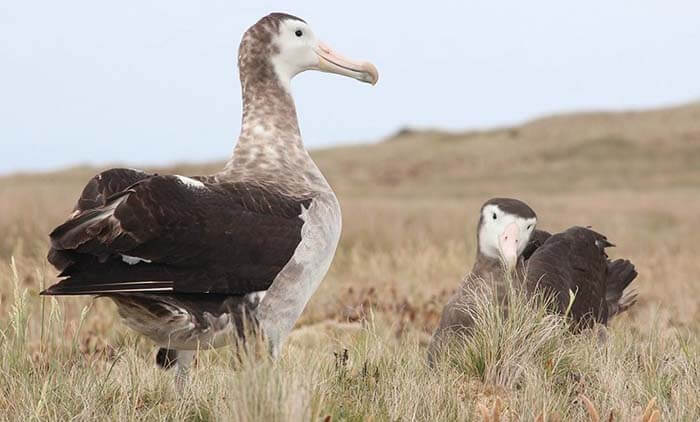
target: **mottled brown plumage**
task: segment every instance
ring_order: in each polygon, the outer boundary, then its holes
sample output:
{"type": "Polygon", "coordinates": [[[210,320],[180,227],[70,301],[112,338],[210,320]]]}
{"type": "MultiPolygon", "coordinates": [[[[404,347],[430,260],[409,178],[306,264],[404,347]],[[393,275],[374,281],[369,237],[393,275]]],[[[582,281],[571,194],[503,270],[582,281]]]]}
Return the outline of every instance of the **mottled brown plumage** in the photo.
{"type": "Polygon", "coordinates": [[[278,76],[269,58],[278,52],[278,46],[271,42],[272,36],[279,31],[282,20],[287,19],[303,21],[299,18],[281,13],[273,13],[261,19],[244,34],[239,48],[238,59],[243,101],[243,109],[241,130],[238,142],[229,161],[222,172],[215,176],[221,180],[241,181],[283,190],[283,194],[295,197],[307,197],[314,191],[331,191],[327,182],[312,160],[304,147],[298,124],[296,109],[291,93],[278,76]]]}

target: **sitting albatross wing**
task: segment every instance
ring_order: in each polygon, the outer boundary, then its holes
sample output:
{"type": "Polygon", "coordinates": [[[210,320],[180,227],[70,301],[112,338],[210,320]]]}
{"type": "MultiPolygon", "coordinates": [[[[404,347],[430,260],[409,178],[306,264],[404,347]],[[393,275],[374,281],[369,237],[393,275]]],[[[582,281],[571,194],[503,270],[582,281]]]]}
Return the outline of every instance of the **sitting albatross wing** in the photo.
{"type": "Polygon", "coordinates": [[[576,324],[576,328],[590,327],[595,323],[605,324],[615,315],[629,308],[636,300],[636,294],[625,290],[636,277],[637,273],[633,264],[629,260],[619,259],[611,262],[604,249],[613,246],[604,235],[583,227],[572,227],[563,232],[555,234],[548,238],[540,247],[536,249],[528,260],[526,276],[526,286],[530,292],[545,292],[553,296],[555,309],[559,314],[567,311],[576,324]],[[571,294],[576,295],[569,309],[571,294]]]}

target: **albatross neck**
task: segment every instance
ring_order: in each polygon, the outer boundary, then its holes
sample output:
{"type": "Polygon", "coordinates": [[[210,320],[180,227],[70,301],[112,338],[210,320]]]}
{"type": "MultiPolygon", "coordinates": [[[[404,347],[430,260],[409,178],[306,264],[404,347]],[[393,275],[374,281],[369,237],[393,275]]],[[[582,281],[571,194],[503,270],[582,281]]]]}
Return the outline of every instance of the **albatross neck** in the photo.
{"type": "Polygon", "coordinates": [[[500,283],[504,282],[509,277],[511,277],[513,281],[519,282],[524,279],[525,273],[525,264],[522,257],[519,256],[516,267],[509,275],[500,259],[491,257],[486,255],[480,251],[477,251],[477,255],[470,274],[469,277],[472,278],[500,283]]]}
{"type": "Polygon", "coordinates": [[[243,112],[241,132],[231,158],[224,169],[223,176],[227,178],[256,180],[266,184],[283,182],[287,185],[305,186],[328,185],[304,147],[299,128],[294,101],[288,89],[289,84],[282,83],[275,71],[254,73],[251,77],[241,76],[243,112]]]}
{"type": "Polygon", "coordinates": [[[501,279],[505,277],[505,270],[501,261],[500,260],[486,255],[479,251],[478,252],[471,271],[472,276],[482,279],[501,279]]]}
{"type": "Polygon", "coordinates": [[[304,149],[300,133],[295,105],[289,89],[289,80],[286,84],[278,78],[276,72],[270,72],[269,77],[263,79],[259,77],[249,81],[247,77],[242,80],[242,98],[243,110],[241,132],[238,143],[237,148],[250,148],[255,145],[264,145],[268,148],[282,149],[287,150],[291,148],[304,149]]]}

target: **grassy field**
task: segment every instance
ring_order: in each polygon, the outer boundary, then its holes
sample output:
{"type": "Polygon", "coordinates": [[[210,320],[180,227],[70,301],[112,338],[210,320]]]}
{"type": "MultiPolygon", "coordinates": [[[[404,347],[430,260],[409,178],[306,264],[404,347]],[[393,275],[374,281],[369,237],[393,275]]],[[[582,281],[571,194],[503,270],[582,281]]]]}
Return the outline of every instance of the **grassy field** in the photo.
{"type": "MultiPolygon", "coordinates": [[[[12,175],[0,179],[0,420],[335,420],[499,420],[491,413],[500,408],[500,420],[595,420],[640,420],[650,400],[663,421],[700,421],[700,259],[700,103],[645,112],[573,114],[543,118],[517,127],[477,132],[455,133],[404,130],[378,144],[320,150],[312,153],[340,197],[344,219],[343,237],[331,270],[300,319],[279,361],[251,360],[234,363],[230,349],[200,352],[191,385],[180,393],[173,385],[172,374],[154,368],[154,345],[120,325],[111,301],[86,298],[41,299],[36,293],[54,280],[55,272],[46,264],[47,233],[67,216],[82,186],[99,168],[78,168],[47,174],[12,175]],[[562,320],[526,306],[522,299],[505,321],[485,296],[475,310],[483,321],[467,346],[454,350],[435,371],[426,366],[425,350],[444,303],[473,263],[478,209],[485,200],[495,196],[514,196],[527,202],[538,212],[540,228],[557,231],[572,225],[591,225],[617,245],[610,256],[630,258],[637,266],[639,303],[610,326],[608,344],[598,345],[594,332],[571,336],[562,320]]],[[[221,163],[182,165],[157,171],[195,175],[213,172],[221,163]]]]}

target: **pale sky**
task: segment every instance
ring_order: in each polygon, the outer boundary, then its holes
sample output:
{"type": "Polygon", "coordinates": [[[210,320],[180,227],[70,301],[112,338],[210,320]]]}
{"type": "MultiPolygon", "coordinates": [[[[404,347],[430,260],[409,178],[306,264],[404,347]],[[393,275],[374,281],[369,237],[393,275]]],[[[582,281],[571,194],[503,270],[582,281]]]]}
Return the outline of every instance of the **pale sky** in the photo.
{"type": "Polygon", "coordinates": [[[307,72],[295,78],[292,85],[306,146],[314,148],[342,143],[373,142],[404,126],[461,129],[512,124],[553,112],[654,107],[700,99],[700,1],[462,1],[382,2],[375,0],[331,1],[251,1],[249,6],[240,6],[241,1],[146,0],[96,1],[3,0],[0,6],[0,173],[60,168],[80,164],[122,163],[136,165],[225,159],[229,156],[240,129],[240,88],[235,60],[241,34],[258,19],[271,11],[284,11],[306,19],[318,37],[346,56],[372,61],[380,71],[380,82],[374,87],[335,75],[307,72]]]}

